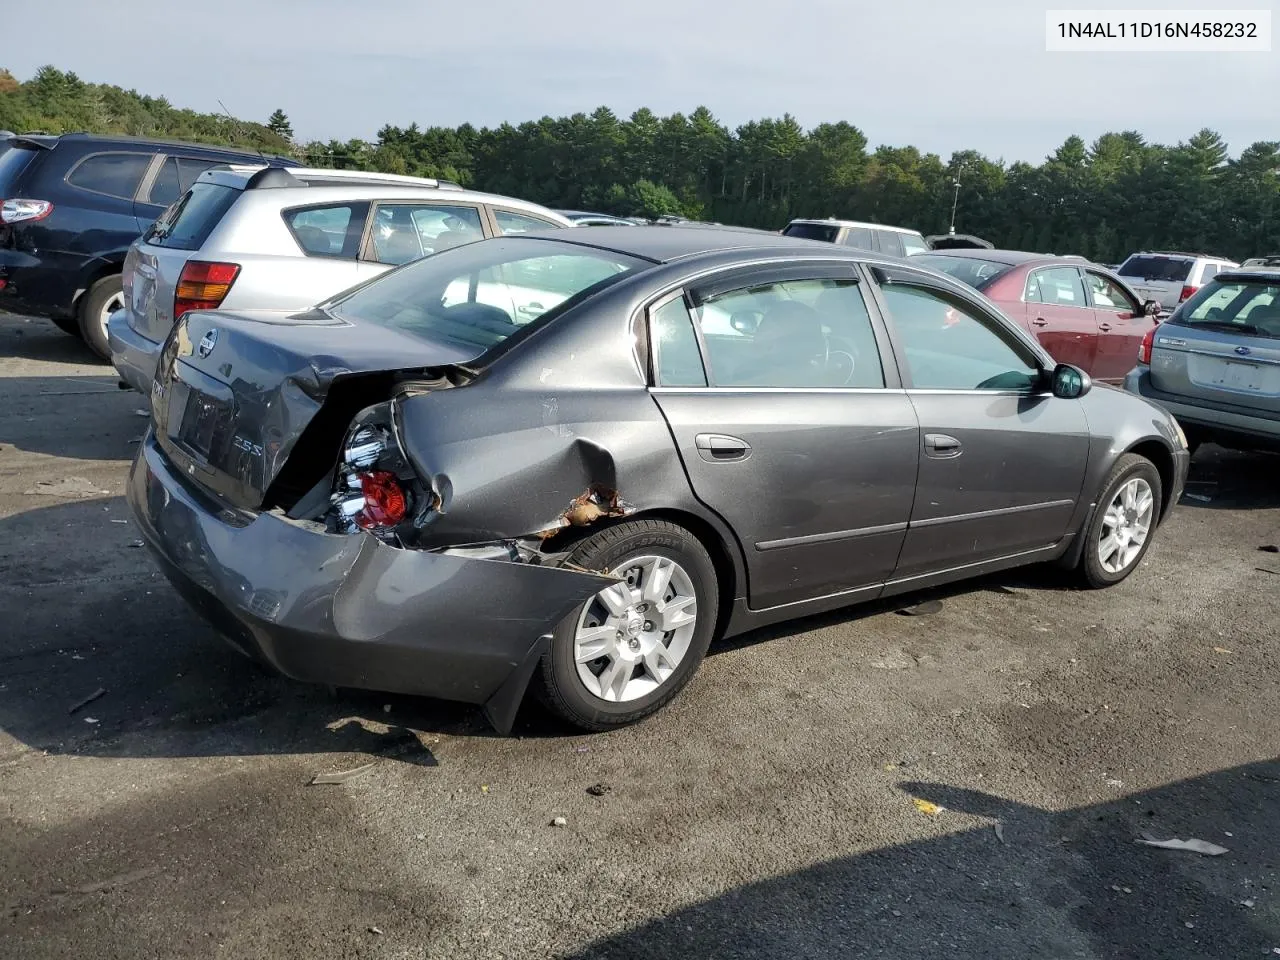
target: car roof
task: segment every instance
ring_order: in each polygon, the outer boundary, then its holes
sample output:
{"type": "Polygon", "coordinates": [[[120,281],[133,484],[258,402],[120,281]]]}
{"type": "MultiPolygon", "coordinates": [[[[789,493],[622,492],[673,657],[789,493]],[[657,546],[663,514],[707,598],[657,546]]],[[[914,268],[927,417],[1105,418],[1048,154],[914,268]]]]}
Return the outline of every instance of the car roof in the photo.
{"type": "Polygon", "coordinates": [[[999,263],[1012,267],[1032,263],[1074,265],[1084,263],[1100,267],[1104,265],[1094,263],[1076,255],[1058,255],[1021,251],[986,249],[949,249],[947,250],[932,250],[918,256],[929,256],[950,257],[960,259],[975,259],[999,263]]]}
{"type": "Polygon", "coordinates": [[[198,150],[205,153],[247,158],[264,157],[268,160],[297,164],[291,158],[270,154],[261,154],[254,149],[168,139],[136,137],[114,134],[100,134],[75,132],[58,135],[41,134],[11,135],[10,139],[28,142],[34,145],[51,149],[61,142],[81,142],[93,144],[171,148],[198,150]]]}
{"type": "Polygon", "coordinates": [[[231,165],[202,172],[196,182],[214,183],[257,194],[259,186],[262,193],[281,198],[286,203],[324,203],[339,200],[387,200],[406,199],[454,201],[464,200],[524,212],[566,227],[573,222],[560,214],[534,203],[516,198],[467,190],[451,182],[378,173],[310,168],[275,169],[259,165],[231,165]]]}
{"type": "Polygon", "coordinates": [[[889,230],[890,231],[915,235],[921,235],[918,230],[886,224],[865,222],[832,218],[820,219],[799,218],[789,221],[788,226],[792,224],[802,224],[825,225],[889,230]]]}
{"type": "Polygon", "coordinates": [[[1176,251],[1142,251],[1131,254],[1130,257],[1138,256],[1192,259],[1200,259],[1226,263],[1235,263],[1227,258],[1217,255],[1176,251]]]}
{"type": "Polygon", "coordinates": [[[659,263],[668,263],[695,256],[726,251],[737,251],[764,254],[812,253],[854,260],[881,259],[867,252],[817,241],[784,236],[773,232],[728,226],[684,223],[674,226],[600,226],[589,231],[531,232],[519,236],[551,240],[605,250],[659,263]]]}

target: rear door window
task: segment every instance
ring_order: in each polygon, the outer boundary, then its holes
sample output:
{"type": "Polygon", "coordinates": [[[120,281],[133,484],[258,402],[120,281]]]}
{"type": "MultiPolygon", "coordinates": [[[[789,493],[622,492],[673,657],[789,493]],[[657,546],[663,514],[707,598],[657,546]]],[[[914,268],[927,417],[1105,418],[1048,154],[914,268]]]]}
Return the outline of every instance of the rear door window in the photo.
{"type": "Polygon", "coordinates": [[[240,190],[218,184],[203,182],[195,184],[174,204],[167,209],[145,235],[145,242],[152,245],[178,249],[198,250],[240,195],[240,190]]]}
{"type": "Polygon", "coordinates": [[[302,251],[309,256],[331,257],[353,259],[357,257],[367,215],[368,202],[353,202],[324,206],[287,209],[281,214],[302,251]]]}
{"type": "MultiPolygon", "coordinates": [[[[1078,271],[1071,267],[1062,267],[1039,270],[1032,275],[1037,284],[1038,298],[1034,301],[1050,305],[1076,307],[1087,307],[1084,288],[1078,271]]],[[[1031,288],[1029,284],[1028,292],[1030,296],[1031,288]]]]}
{"type": "Polygon", "coordinates": [[[439,251],[484,239],[480,209],[474,206],[422,203],[380,203],[376,208],[365,257],[382,264],[399,265],[439,251]]]}
{"type": "Polygon", "coordinates": [[[851,227],[847,229],[845,237],[843,241],[843,245],[869,251],[874,250],[872,237],[870,229],[861,227],[851,227]]]}
{"type": "Polygon", "coordinates": [[[192,186],[202,172],[220,164],[215,161],[169,156],[164,161],[151,184],[145,202],[165,208],[175,201],[192,186]]]}
{"type": "Polygon", "coordinates": [[[874,234],[878,248],[881,252],[895,256],[904,256],[904,249],[900,234],[894,231],[875,230],[874,234]]]}
{"type": "Polygon", "coordinates": [[[80,189],[122,199],[132,200],[142,180],[153,160],[154,154],[114,152],[92,155],[79,162],[66,177],[67,183],[80,189]]]}

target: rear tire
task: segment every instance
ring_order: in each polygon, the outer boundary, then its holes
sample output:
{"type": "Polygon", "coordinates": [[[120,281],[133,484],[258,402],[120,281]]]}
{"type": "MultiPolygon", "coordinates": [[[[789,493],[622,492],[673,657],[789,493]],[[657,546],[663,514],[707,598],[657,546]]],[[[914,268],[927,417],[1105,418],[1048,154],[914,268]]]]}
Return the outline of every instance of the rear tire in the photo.
{"type": "Polygon", "coordinates": [[[1149,547],[1161,514],[1163,492],[1159,473],[1149,460],[1137,454],[1125,454],[1119,458],[1105,483],[1094,514],[1084,534],[1085,541],[1077,571],[1084,586],[1095,589],[1114,585],[1125,579],[1139,566],[1149,547]]]}
{"type": "Polygon", "coordinates": [[[590,570],[614,571],[629,578],[584,602],[554,629],[549,649],[540,663],[541,682],[534,685],[536,694],[554,713],[575,726],[588,731],[600,731],[631,724],[660,710],[682,690],[696,672],[712,639],[718,616],[718,587],[715,567],[704,545],[686,529],[666,521],[651,519],[626,522],[600,531],[579,544],[568,560],[590,570]],[[601,655],[591,660],[578,661],[596,651],[601,655]],[[694,616],[691,628],[684,616],[690,613],[694,616]],[[610,592],[608,605],[600,598],[610,592]]]}
{"type": "Polygon", "coordinates": [[[78,319],[80,333],[83,339],[98,356],[109,362],[110,354],[107,339],[106,320],[109,313],[123,306],[122,279],[121,274],[114,274],[97,280],[82,297],[78,319]]]}

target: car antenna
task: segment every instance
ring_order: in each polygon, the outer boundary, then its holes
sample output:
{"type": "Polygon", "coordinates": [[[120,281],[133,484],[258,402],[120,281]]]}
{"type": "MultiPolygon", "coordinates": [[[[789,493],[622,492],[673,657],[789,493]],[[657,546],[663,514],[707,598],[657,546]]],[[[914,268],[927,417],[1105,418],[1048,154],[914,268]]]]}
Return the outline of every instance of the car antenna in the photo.
{"type": "MultiPolygon", "coordinates": [[[[233,125],[238,127],[240,123],[230,112],[222,101],[218,98],[217,102],[233,125]]],[[[270,166],[269,161],[263,153],[260,145],[255,144],[254,148],[260,157],[266,165],[270,166]]]]}

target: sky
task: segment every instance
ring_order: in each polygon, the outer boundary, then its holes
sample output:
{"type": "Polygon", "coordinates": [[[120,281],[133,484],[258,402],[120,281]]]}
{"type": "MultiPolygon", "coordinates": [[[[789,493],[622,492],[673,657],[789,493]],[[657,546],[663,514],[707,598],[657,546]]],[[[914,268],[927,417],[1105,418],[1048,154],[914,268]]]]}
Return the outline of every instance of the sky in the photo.
{"type": "MultiPolygon", "coordinates": [[[[298,139],[373,139],[384,124],[491,126],[608,107],[623,118],[644,105],[661,115],[705,105],[727,126],[789,112],[806,128],[843,119],[862,129],[872,144],[912,145],[947,157],[955,150],[975,149],[993,159],[1039,161],[1074,133],[1090,141],[1100,133],[1135,128],[1150,141],[1175,144],[1207,126],[1222,134],[1234,153],[1257,140],[1280,140],[1280,53],[1046,53],[1045,10],[1067,6],[1065,0],[1041,4],[1018,0],[658,0],[619,3],[596,0],[472,0],[468,4],[377,0],[0,0],[0,64],[25,81],[45,62],[90,81],[113,83],[201,111],[218,111],[220,99],[236,117],[264,121],[277,106],[287,112],[298,139]]],[[[1279,0],[1163,0],[1162,9],[1271,9],[1279,0]]],[[[1122,7],[1152,6],[1131,0],[1122,7]]]]}

